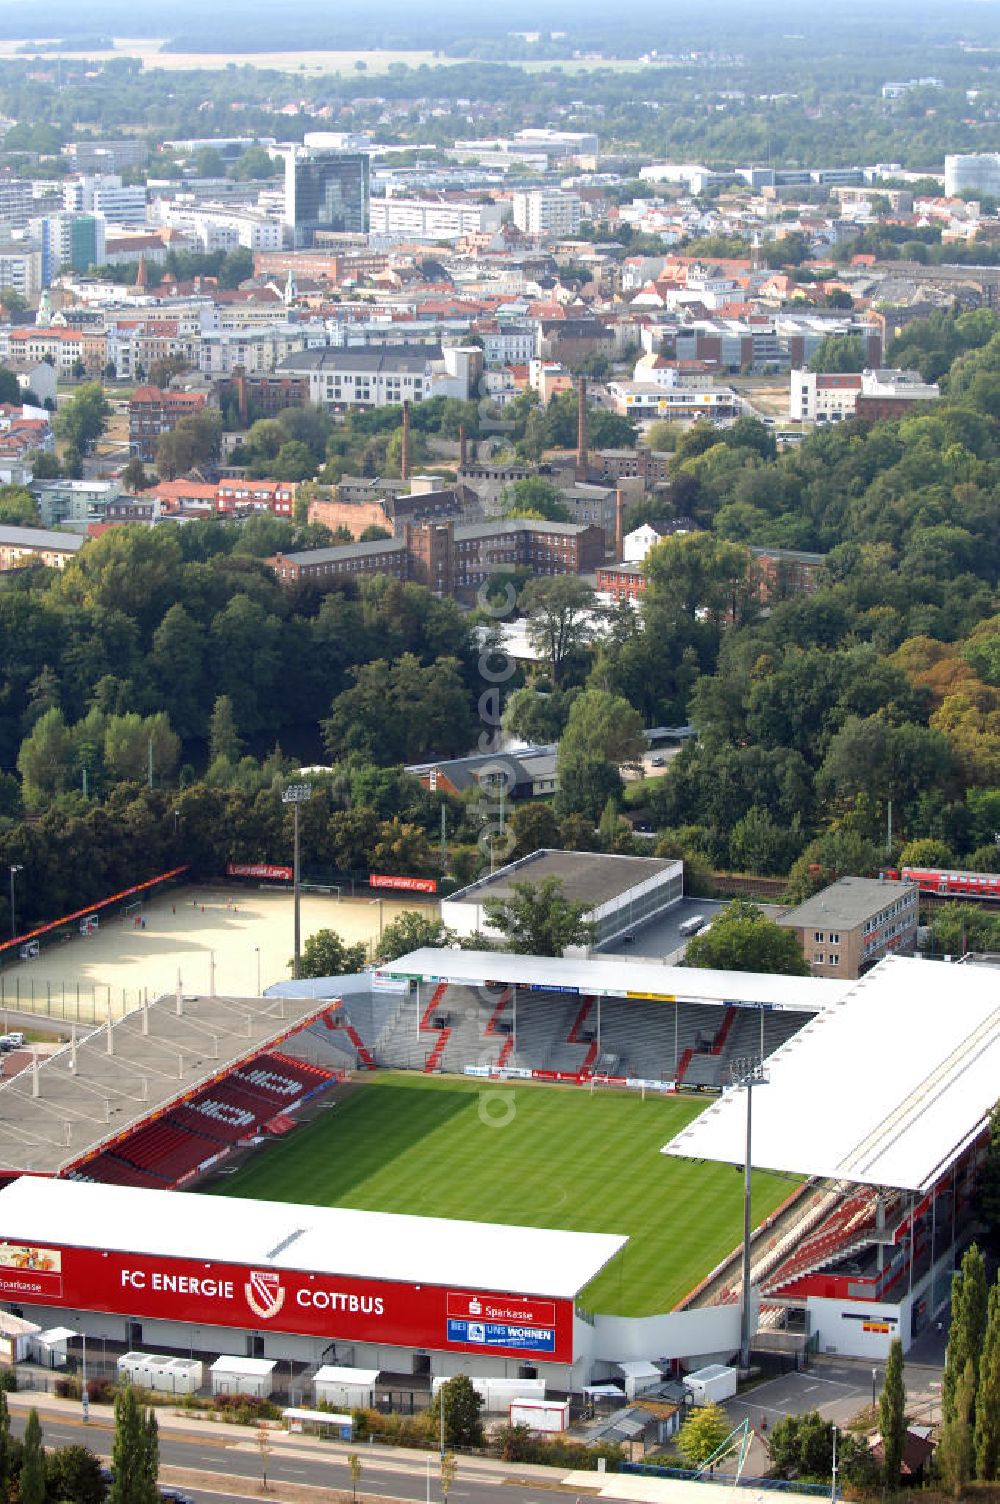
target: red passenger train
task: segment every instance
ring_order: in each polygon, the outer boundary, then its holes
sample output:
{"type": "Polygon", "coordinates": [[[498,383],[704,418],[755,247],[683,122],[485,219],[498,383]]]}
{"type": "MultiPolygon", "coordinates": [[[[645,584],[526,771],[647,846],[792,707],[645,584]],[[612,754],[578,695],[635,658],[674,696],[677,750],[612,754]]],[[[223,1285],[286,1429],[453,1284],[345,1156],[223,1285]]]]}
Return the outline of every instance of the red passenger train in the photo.
{"type": "Polygon", "coordinates": [[[965,897],[1000,901],[1000,874],[984,873],[943,869],[929,869],[905,866],[900,869],[885,869],[884,876],[890,879],[908,881],[916,884],[922,893],[951,897],[965,897]]]}

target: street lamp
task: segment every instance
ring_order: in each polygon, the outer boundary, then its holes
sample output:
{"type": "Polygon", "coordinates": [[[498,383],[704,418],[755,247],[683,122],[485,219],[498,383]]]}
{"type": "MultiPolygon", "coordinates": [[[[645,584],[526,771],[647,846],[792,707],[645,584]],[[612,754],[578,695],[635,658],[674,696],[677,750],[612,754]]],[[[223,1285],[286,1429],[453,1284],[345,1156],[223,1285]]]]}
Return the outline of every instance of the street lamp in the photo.
{"type": "Polygon", "coordinates": [[[750,1327],[750,1249],[752,1224],[751,1153],[752,1131],[752,1087],[767,1084],[768,1077],[761,1060],[752,1056],[735,1059],[730,1068],[731,1086],[746,1089],[746,1127],[744,1181],[744,1219],[742,1261],[741,1358],[741,1365],[744,1370],[749,1369],[751,1336],[750,1327]]]}
{"type": "Polygon", "coordinates": [[[877,1368],[873,1366],[871,1371],[872,1383],[872,1408],[874,1412],[876,1404],[877,1368]]]}
{"type": "Polygon", "coordinates": [[[9,869],[10,877],[10,900],[11,934],[12,939],[16,939],[15,894],[15,876],[24,870],[23,865],[19,864],[11,864],[9,869]]]}
{"type": "Polygon", "coordinates": [[[261,970],[260,947],[256,945],[255,949],[256,963],[257,993],[257,997],[261,997],[261,970]]]}
{"type": "Polygon", "coordinates": [[[294,825],[293,876],[294,932],[293,967],[293,978],[298,979],[300,972],[301,936],[300,921],[300,860],[299,807],[312,797],[312,786],[307,783],[289,784],[281,795],[282,803],[293,807],[294,825]]]}

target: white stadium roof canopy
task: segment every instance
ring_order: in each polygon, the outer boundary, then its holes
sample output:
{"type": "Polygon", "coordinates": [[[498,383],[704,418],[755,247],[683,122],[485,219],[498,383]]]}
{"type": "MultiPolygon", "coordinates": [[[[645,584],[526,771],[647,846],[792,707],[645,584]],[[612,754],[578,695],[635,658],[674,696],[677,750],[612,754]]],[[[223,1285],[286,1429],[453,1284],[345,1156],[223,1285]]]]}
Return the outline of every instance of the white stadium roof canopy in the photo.
{"type": "Polygon", "coordinates": [[[376,977],[408,979],[475,987],[491,982],[513,985],[527,992],[559,992],[591,996],[662,1000],[811,1012],[819,1012],[840,1000],[853,984],[832,980],[666,966],[597,955],[585,958],[549,958],[492,951],[453,950],[449,948],[424,947],[399,958],[376,971],[376,977]]]}
{"type": "Polygon", "coordinates": [[[155,1257],[194,1259],[361,1278],[571,1299],[627,1244],[626,1236],[543,1229],[162,1191],[24,1176],[0,1191],[0,1240],[112,1250],[155,1257]]]}
{"type": "MultiPolygon", "coordinates": [[[[925,1192],[982,1131],[1000,1092],[1000,969],[949,965],[894,956],[881,962],[839,1001],[814,1018],[767,1061],[767,1083],[753,1091],[752,1159],[754,1167],[925,1192]]],[[[745,1149],[745,1093],[732,1089],[668,1144],[662,1152],[681,1157],[743,1164],[745,1149]]]]}

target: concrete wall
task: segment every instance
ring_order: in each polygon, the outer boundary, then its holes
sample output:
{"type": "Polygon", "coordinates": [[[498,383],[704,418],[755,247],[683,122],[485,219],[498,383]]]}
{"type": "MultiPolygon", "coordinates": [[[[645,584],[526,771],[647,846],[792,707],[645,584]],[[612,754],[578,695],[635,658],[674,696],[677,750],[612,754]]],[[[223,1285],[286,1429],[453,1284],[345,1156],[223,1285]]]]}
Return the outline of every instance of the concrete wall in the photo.
{"type": "Polygon", "coordinates": [[[725,1360],[740,1347],[740,1309],[736,1304],[672,1312],[644,1318],[629,1318],[599,1315],[594,1318],[590,1350],[593,1361],[611,1363],[643,1359],[697,1359],[698,1367],[713,1358],[725,1360]]]}

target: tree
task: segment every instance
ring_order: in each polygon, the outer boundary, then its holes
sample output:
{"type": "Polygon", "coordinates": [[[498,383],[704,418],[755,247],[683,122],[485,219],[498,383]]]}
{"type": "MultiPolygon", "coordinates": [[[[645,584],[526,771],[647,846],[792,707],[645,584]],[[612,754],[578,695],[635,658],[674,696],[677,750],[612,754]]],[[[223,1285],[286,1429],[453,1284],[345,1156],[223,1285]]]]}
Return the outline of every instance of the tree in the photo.
{"type": "Polygon", "coordinates": [[[731,1422],[723,1409],[718,1404],[710,1404],[693,1410],[681,1428],[676,1441],[676,1448],[686,1467],[692,1470],[700,1467],[724,1442],[732,1429],[731,1422]]]}
{"type": "Polygon", "coordinates": [[[19,1493],[21,1504],[45,1504],[46,1492],[46,1469],[41,1427],[37,1411],[32,1407],[29,1411],[24,1431],[19,1493]]]}
{"type": "Polygon", "coordinates": [[[959,1391],[968,1363],[972,1369],[972,1384],[969,1417],[970,1423],[974,1413],[978,1370],[985,1332],[988,1300],[985,1261],[977,1245],[973,1243],[966,1251],[961,1265],[952,1282],[951,1319],[942,1384],[942,1415],[945,1421],[955,1417],[959,1391]]]}
{"type": "Polygon", "coordinates": [[[935,1455],[935,1469],[945,1486],[955,1499],[960,1498],[971,1475],[974,1461],[972,1416],[974,1407],[975,1377],[971,1357],[966,1362],[953,1388],[949,1412],[944,1418],[935,1455]]]}
{"type": "Polygon", "coordinates": [[[648,448],[654,452],[672,452],[676,447],[682,432],[678,425],[667,421],[658,421],[650,424],[646,430],[645,441],[648,448]]]}
{"type": "Polygon", "coordinates": [[[428,946],[443,946],[451,943],[453,936],[440,919],[433,918],[417,911],[406,911],[385,927],[379,941],[379,954],[383,962],[391,961],[411,951],[428,946]]]}
{"type": "Polygon", "coordinates": [[[23,780],[25,800],[29,804],[45,803],[46,799],[65,790],[74,780],[72,740],[61,710],[57,707],[52,707],[41,715],[29,735],[22,743],[17,759],[17,766],[23,780]]]}
{"type": "Polygon", "coordinates": [[[561,500],[558,488],[544,478],[535,476],[525,478],[514,483],[503,500],[503,514],[508,516],[525,515],[552,521],[566,522],[571,520],[570,512],[561,500]]]}
{"type": "Polygon", "coordinates": [[[112,1455],[113,1480],[108,1495],[108,1504],[154,1504],[157,1499],[158,1451],[155,1416],[151,1410],[147,1413],[141,1408],[131,1387],[127,1386],[116,1394],[114,1409],[115,1431],[112,1455]]]}
{"type": "Polygon", "coordinates": [[[596,926],[584,918],[588,907],[586,903],[566,899],[562,883],[558,878],[548,877],[539,882],[520,882],[512,884],[510,899],[485,899],[484,908],[490,926],[506,936],[506,948],[514,953],[544,956],[561,956],[568,946],[585,946],[593,941],[596,926]]]}
{"type": "Polygon", "coordinates": [[[238,761],[243,745],[236,726],[232,701],[228,695],[219,695],[215,700],[209,724],[209,747],[210,757],[213,762],[221,759],[234,764],[238,761]]]}
{"type": "Polygon", "coordinates": [[[206,464],[218,456],[221,441],[222,421],[220,413],[206,409],[179,418],[172,430],[161,435],[157,443],[156,468],[162,479],[173,480],[197,466],[206,464]]]}
{"type": "Polygon", "coordinates": [[[5,1390],[0,1389],[0,1498],[6,1498],[12,1477],[13,1466],[9,1411],[5,1390]]]}
{"type": "Polygon", "coordinates": [[[440,1467],[442,1500],[446,1503],[448,1495],[457,1475],[458,1461],[454,1452],[448,1451],[440,1458],[440,1467]]]}
{"type": "Polygon", "coordinates": [[[256,1427],[255,1439],[262,1470],[262,1487],[266,1492],[267,1486],[267,1468],[271,1447],[270,1430],[265,1420],[261,1419],[256,1427]]]}
{"type": "Polygon", "coordinates": [[[564,729],[571,704],[570,696],[556,691],[542,693],[530,685],[515,691],[508,699],[503,716],[503,729],[510,735],[531,744],[546,744],[558,741],[564,729]]]}
{"type": "Polygon", "coordinates": [[[536,850],[555,848],[561,844],[559,824],[549,804],[538,800],[525,800],[517,803],[510,817],[508,828],[514,844],[510,854],[512,859],[525,856],[536,850]]]}
{"type": "Polygon", "coordinates": [[[148,488],[151,483],[142,460],[137,457],[133,457],[126,463],[121,476],[122,484],[126,493],[137,494],[148,488]]]}
{"type": "Polygon", "coordinates": [[[899,858],[899,866],[906,866],[938,868],[953,868],[955,860],[954,854],[946,843],[936,838],[925,837],[911,840],[902,848],[899,858]]]}
{"type": "Polygon", "coordinates": [[[774,1477],[825,1480],[832,1474],[833,1447],[832,1424],[824,1420],[817,1410],[801,1414],[784,1416],[774,1424],[766,1439],[770,1460],[770,1474],[774,1477]]]}
{"type": "Polygon", "coordinates": [[[591,631],[589,615],[594,607],[594,593],[577,575],[557,575],[549,577],[537,577],[529,581],[521,596],[520,605],[527,617],[527,633],[532,646],[550,664],[553,684],[558,686],[567,660],[586,646],[590,639],[591,631]]]}
{"type": "Polygon", "coordinates": [[[866,350],[860,337],[853,335],[845,336],[832,334],[823,337],[809,361],[809,371],[816,373],[854,373],[863,371],[869,364],[866,350]]]}
{"type": "Polygon", "coordinates": [[[53,421],[53,427],[58,438],[68,447],[77,450],[82,454],[90,452],[96,440],[104,431],[112,412],[101,385],[95,382],[81,386],[72,399],[60,407],[53,421]]]}
{"type": "Polygon", "coordinates": [[[794,932],[767,919],[759,907],[746,899],[736,898],[713,919],[710,932],[694,937],[688,944],[685,958],[688,965],[703,968],[802,976],[811,974],[794,932]]]}
{"type": "Polygon", "coordinates": [[[67,1445],[56,1449],[46,1457],[47,1497],[70,1504],[104,1504],[107,1488],[101,1473],[101,1461],[90,1449],[82,1445],[67,1445]]]}
{"type": "Polygon", "coordinates": [[[30,492],[23,487],[12,485],[0,485],[0,522],[16,526],[37,524],[38,514],[36,503],[30,492]]]}
{"type": "Polygon", "coordinates": [[[881,1436],[883,1459],[883,1486],[889,1493],[899,1487],[906,1433],[906,1392],[903,1380],[903,1353],[900,1339],[894,1339],[891,1344],[879,1404],[879,1427],[881,1436]]]}
{"type": "Polygon", "coordinates": [[[980,1362],[979,1381],[976,1403],[974,1434],[975,1472],[980,1481],[996,1481],[1000,1476],[1000,1277],[989,1292],[986,1329],[980,1362]]]}
{"type": "Polygon", "coordinates": [[[306,939],[301,955],[300,974],[303,978],[334,977],[355,974],[362,970],[366,961],[366,948],[363,943],[347,946],[333,929],[325,928],[317,931],[306,939]]]}
{"type": "Polygon", "coordinates": [[[440,1419],[443,1405],[445,1442],[451,1446],[479,1447],[483,1441],[483,1427],[481,1417],[483,1400],[466,1374],[458,1374],[440,1384],[432,1412],[440,1419]]]}
{"type": "Polygon", "coordinates": [[[568,761],[576,757],[599,758],[616,766],[640,767],[646,744],[643,734],[641,717],[622,696],[600,689],[586,689],[574,699],[559,746],[559,757],[568,761]]]}
{"type": "MultiPolygon", "coordinates": [[[[20,406],[23,400],[20,386],[16,374],[5,367],[0,366],[0,404],[20,406]]],[[[3,295],[5,306],[10,310],[9,293],[5,290],[3,295]]]]}

